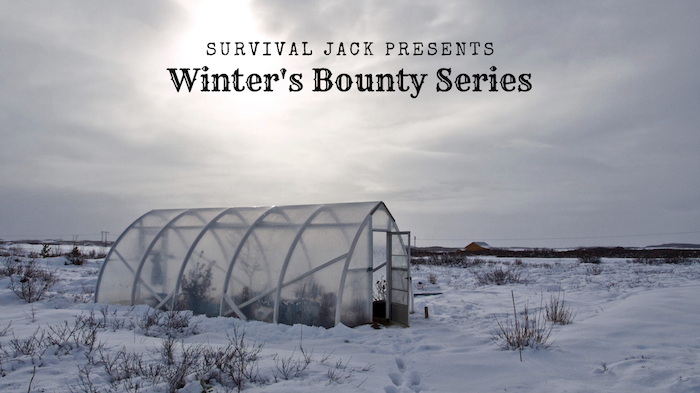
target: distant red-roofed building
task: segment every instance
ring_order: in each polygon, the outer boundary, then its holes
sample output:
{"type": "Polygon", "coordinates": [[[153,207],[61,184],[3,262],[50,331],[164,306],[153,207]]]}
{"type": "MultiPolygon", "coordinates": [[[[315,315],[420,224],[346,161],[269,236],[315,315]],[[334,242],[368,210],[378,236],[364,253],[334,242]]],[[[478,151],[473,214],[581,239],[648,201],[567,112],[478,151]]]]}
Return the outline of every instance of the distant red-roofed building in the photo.
{"type": "Polygon", "coordinates": [[[465,251],[477,251],[490,250],[491,246],[484,242],[473,242],[471,243],[465,247],[465,251]]]}

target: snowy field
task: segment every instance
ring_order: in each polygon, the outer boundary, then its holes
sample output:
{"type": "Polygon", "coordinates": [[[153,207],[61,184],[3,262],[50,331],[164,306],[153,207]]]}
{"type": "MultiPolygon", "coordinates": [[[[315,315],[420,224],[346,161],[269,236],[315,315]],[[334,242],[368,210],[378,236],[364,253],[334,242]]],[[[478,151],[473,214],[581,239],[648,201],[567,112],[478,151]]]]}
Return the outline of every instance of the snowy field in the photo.
{"type": "Polygon", "coordinates": [[[600,265],[581,264],[575,259],[523,259],[517,264],[511,259],[486,257],[484,262],[464,268],[419,265],[413,268],[415,293],[439,293],[415,298],[415,313],[410,316],[411,328],[362,326],[352,329],[342,326],[330,329],[239,321],[235,319],[180,315],[175,324],[145,307],[108,306],[91,303],[101,260],[88,260],[81,266],[65,265],[64,257],[37,259],[38,268],[53,270],[59,279],[40,300],[29,304],[10,289],[12,278],[0,274],[0,392],[169,392],[236,392],[236,375],[244,392],[523,392],[700,392],[700,264],[637,264],[624,259],[604,259],[600,265]],[[548,342],[538,349],[525,346],[520,359],[518,350],[504,350],[495,339],[497,320],[506,325],[513,320],[513,296],[519,313],[527,303],[531,315],[557,295],[574,317],[572,324],[553,326],[548,342]],[[231,350],[234,341],[247,355],[247,369],[224,372],[211,364],[231,350]],[[480,285],[478,278],[501,267],[517,272],[526,283],[499,285],[480,285]],[[424,307],[428,307],[429,319],[424,318],[424,307]]]}

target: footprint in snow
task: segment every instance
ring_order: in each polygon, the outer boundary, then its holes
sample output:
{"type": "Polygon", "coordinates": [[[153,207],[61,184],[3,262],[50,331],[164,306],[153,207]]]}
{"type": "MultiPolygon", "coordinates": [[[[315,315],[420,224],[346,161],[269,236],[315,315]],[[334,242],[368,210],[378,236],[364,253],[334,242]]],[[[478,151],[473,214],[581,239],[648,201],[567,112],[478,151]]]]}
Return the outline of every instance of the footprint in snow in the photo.
{"type": "Polygon", "coordinates": [[[395,386],[401,386],[403,382],[403,379],[401,375],[397,373],[389,373],[388,375],[392,382],[395,386]]]}
{"type": "Polygon", "coordinates": [[[393,384],[392,386],[385,386],[385,393],[419,393],[424,388],[420,386],[421,380],[420,373],[414,370],[407,372],[407,368],[404,359],[400,357],[396,357],[395,360],[399,373],[393,372],[388,374],[389,377],[393,384]]]}
{"type": "Polygon", "coordinates": [[[399,357],[397,357],[395,358],[396,364],[400,372],[405,372],[406,368],[405,363],[403,359],[399,357]]]}

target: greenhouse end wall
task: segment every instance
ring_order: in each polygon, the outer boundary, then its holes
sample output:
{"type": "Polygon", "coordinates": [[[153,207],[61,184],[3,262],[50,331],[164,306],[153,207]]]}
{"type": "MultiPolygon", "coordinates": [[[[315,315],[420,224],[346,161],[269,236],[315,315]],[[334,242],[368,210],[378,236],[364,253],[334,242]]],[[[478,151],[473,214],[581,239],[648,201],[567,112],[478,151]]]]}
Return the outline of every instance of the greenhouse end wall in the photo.
{"type": "Polygon", "coordinates": [[[350,327],[372,322],[373,250],[373,234],[377,231],[394,231],[398,229],[383,201],[336,204],[235,208],[154,210],[140,217],[123,232],[109,252],[101,269],[96,292],[95,302],[130,305],[145,304],[162,309],[188,309],[198,314],[232,316],[243,319],[289,324],[303,324],[330,327],[342,323],[350,327]]]}

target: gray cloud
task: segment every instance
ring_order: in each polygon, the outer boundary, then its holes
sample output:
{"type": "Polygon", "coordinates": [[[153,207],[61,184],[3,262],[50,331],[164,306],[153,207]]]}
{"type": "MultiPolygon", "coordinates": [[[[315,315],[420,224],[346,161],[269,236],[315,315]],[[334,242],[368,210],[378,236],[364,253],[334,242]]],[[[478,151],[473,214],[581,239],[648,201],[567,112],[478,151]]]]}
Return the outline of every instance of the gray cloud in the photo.
{"type": "MultiPolygon", "coordinates": [[[[192,9],[167,2],[95,4],[60,2],[5,3],[0,14],[0,123],[0,155],[2,194],[0,237],[90,232],[122,228],[149,208],[307,203],[384,199],[401,225],[426,242],[458,245],[476,239],[503,245],[555,246],[588,244],[639,245],[669,241],[700,242],[698,235],[615,237],[624,235],[696,232],[700,209],[694,199],[700,188],[698,168],[700,80],[694,66],[700,63],[694,42],[700,30],[694,20],[700,5],[689,1],[507,4],[488,2],[393,2],[253,1],[252,12],[267,37],[288,41],[310,41],[316,54],[307,59],[281,58],[279,65],[305,72],[304,81],[309,84],[309,69],[321,66],[348,73],[429,72],[428,81],[416,100],[403,93],[341,93],[283,92],[233,96],[174,93],[164,67],[197,66],[216,60],[217,69],[235,70],[239,60],[198,58],[191,64],[167,63],[193,21],[192,9]],[[501,73],[532,73],[533,90],[527,93],[435,93],[435,69],[450,66],[455,72],[480,73],[493,66],[501,73]],[[495,43],[493,56],[383,56],[384,41],[475,41],[495,43]],[[374,57],[325,57],[319,53],[327,41],[374,41],[374,57]]],[[[213,36],[205,40],[236,40],[235,36],[213,36]]]]}

